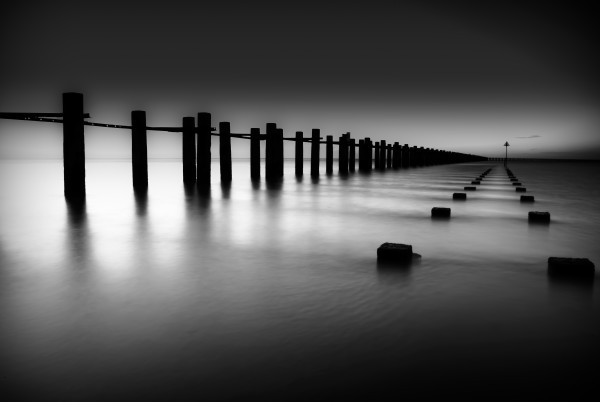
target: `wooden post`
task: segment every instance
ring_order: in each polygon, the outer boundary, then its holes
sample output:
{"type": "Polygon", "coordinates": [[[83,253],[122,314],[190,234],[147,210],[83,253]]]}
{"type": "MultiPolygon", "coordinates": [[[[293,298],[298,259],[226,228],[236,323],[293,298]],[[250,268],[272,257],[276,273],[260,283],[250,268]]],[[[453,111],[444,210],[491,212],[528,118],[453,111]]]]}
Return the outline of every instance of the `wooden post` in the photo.
{"type": "Polygon", "coordinates": [[[375,142],[375,169],[379,169],[380,167],[380,144],[379,142],[375,142]]]}
{"type": "Polygon", "coordinates": [[[146,121],[146,116],[145,111],[131,111],[132,127],[132,163],[133,183],[134,191],[139,192],[143,192],[147,190],[148,184],[147,155],[146,121]]]}
{"type": "Polygon", "coordinates": [[[400,166],[401,157],[400,154],[400,147],[398,142],[394,142],[393,147],[392,166],[394,169],[398,169],[400,166]]]}
{"type": "Polygon", "coordinates": [[[359,151],[359,171],[363,173],[366,169],[365,165],[366,153],[365,141],[366,140],[363,139],[359,140],[359,147],[358,145],[359,151]]]}
{"type": "Polygon", "coordinates": [[[356,143],[354,138],[351,138],[349,148],[350,146],[349,153],[349,172],[353,173],[354,171],[355,173],[356,157],[356,143]]]}
{"type": "Polygon", "coordinates": [[[410,165],[410,153],[409,149],[408,144],[404,144],[402,148],[402,155],[401,159],[402,167],[404,168],[408,168],[410,165]]]}
{"type": "Polygon", "coordinates": [[[369,172],[372,170],[373,164],[373,145],[370,138],[368,136],[365,140],[366,159],[365,160],[365,171],[369,172]]]}
{"type": "Polygon", "coordinates": [[[64,196],[70,200],[85,199],[85,154],[83,108],[83,94],[79,93],[63,93],[63,157],[64,179],[64,196]]]}
{"type": "Polygon", "coordinates": [[[284,152],[283,129],[277,129],[275,133],[275,142],[276,162],[275,173],[277,179],[281,179],[284,175],[284,152]]]}
{"type": "Polygon", "coordinates": [[[267,139],[266,140],[266,179],[271,181],[279,179],[282,174],[282,162],[283,164],[282,154],[280,155],[281,144],[279,144],[281,136],[281,143],[282,143],[282,135],[278,130],[275,123],[267,123],[266,128],[267,139]]]}
{"type": "Polygon", "coordinates": [[[412,146],[410,150],[410,165],[411,167],[415,167],[418,166],[418,160],[419,156],[418,153],[418,149],[416,146],[412,146]]]}
{"type": "Polygon", "coordinates": [[[221,183],[227,183],[231,182],[232,178],[231,141],[230,122],[219,122],[219,157],[220,163],[221,183]]]}
{"type": "Polygon", "coordinates": [[[392,146],[393,145],[389,144],[387,146],[387,168],[391,168],[392,166],[392,146]]]}
{"type": "Polygon", "coordinates": [[[348,175],[348,138],[346,133],[339,138],[339,145],[338,149],[339,155],[338,157],[339,173],[343,175],[348,175]]]}
{"type": "Polygon", "coordinates": [[[295,138],[295,174],[298,178],[303,176],[303,148],[304,144],[303,139],[303,132],[297,130],[295,138]]]}
{"type": "Polygon", "coordinates": [[[329,135],[326,138],[326,174],[330,176],[333,172],[333,136],[329,135]]]}
{"type": "Polygon", "coordinates": [[[379,169],[381,170],[385,170],[386,166],[386,157],[387,147],[386,142],[387,141],[383,140],[380,143],[380,152],[379,169]]]}
{"type": "Polygon", "coordinates": [[[196,155],[195,132],[195,121],[194,117],[184,117],[182,125],[183,129],[182,136],[182,149],[183,171],[183,182],[187,184],[195,183],[196,179],[196,155]]]}
{"type": "Polygon", "coordinates": [[[251,174],[251,180],[259,180],[261,175],[260,174],[260,128],[251,128],[250,132],[251,136],[250,142],[251,174]]]}
{"type": "Polygon", "coordinates": [[[320,129],[312,129],[311,152],[311,177],[319,177],[320,149],[320,129]]]}
{"type": "Polygon", "coordinates": [[[211,133],[212,129],[211,124],[211,113],[198,113],[197,120],[198,127],[197,128],[197,185],[201,187],[210,186],[211,178],[211,133]]]}

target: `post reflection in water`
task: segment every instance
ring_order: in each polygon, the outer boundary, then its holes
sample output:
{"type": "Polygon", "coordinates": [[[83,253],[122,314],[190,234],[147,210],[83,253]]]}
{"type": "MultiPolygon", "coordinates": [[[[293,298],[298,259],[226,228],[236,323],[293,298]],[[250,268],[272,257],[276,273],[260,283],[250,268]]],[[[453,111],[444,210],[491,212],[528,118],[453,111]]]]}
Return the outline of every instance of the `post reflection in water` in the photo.
{"type": "Polygon", "coordinates": [[[368,397],[379,391],[401,396],[434,396],[440,390],[451,396],[572,395],[595,381],[585,368],[592,358],[599,331],[600,302],[595,282],[571,283],[546,276],[548,256],[586,257],[598,264],[600,255],[596,242],[600,217],[592,191],[600,186],[600,167],[574,165],[568,170],[550,165],[522,164],[511,167],[536,195],[536,206],[522,204],[498,165],[466,201],[454,202],[451,194],[491,165],[482,163],[381,172],[305,180],[294,179],[294,163],[286,164],[286,179],[278,182],[250,181],[245,162],[234,163],[233,179],[227,187],[215,180],[211,187],[182,186],[179,162],[150,163],[148,193],[132,193],[127,162],[89,163],[86,202],[65,204],[58,190],[43,183],[61,183],[61,165],[32,177],[26,164],[12,166],[0,185],[8,189],[0,206],[1,271],[0,306],[2,335],[10,347],[1,356],[10,363],[7,378],[40,400],[108,400],[150,398],[261,399],[311,399],[351,394],[368,397]],[[422,258],[403,268],[376,263],[376,250],[383,242],[409,243],[422,258]],[[553,219],[548,225],[529,225],[526,215],[532,208],[551,211],[553,219]],[[444,221],[431,220],[431,207],[452,207],[451,219],[444,221]],[[20,175],[40,181],[36,194],[11,180],[20,175]],[[544,388],[557,372],[563,382],[544,388]]]}

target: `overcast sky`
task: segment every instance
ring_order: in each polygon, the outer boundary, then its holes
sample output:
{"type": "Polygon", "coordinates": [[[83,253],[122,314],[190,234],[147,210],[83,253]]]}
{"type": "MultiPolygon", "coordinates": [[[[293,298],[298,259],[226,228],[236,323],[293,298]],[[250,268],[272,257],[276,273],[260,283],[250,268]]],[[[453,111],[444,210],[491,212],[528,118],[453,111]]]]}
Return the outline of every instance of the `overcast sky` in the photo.
{"type": "MultiPolygon", "coordinates": [[[[62,91],[83,91],[87,110],[94,121],[129,124],[131,109],[147,110],[149,125],[181,125],[181,118],[203,111],[211,112],[215,121],[231,121],[233,132],[246,132],[274,121],[289,134],[321,127],[323,133],[337,136],[350,130],[353,136],[493,156],[503,155],[505,140],[510,142],[513,156],[600,158],[600,133],[597,43],[593,41],[596,10],[575,2],[480,1],[300,2],[269,1],[219,2],[163,1],[18,1],[4,6],[0,19],[0,111],[60,112],[62,91]]],[[[61,156],[60,126],[40,123],[0,121],[0,155],[61,156]]],[[[89,156],[129,156],[129,132],[86,128],[89,156]]],[[[179,156],[181,139],[175,134],[160,133],[149,136],[150,156],[179,156]]],[[[235,144],[234,156],[247,156],[247,143],[235,144]]]]}

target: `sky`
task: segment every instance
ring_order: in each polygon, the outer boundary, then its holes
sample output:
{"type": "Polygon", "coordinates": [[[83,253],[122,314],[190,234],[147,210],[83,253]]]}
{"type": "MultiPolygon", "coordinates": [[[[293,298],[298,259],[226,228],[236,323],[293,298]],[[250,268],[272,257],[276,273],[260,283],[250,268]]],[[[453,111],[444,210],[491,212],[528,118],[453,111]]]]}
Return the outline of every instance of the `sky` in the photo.
{"type": "MultiPolygon", "coordinates": [[[[131,110],[146,110],[149,125],[180,126],[182,117],[210,111],[214,122],[231,121],[232,131],[249,133],[251,127],[265,128],[266,122],[275,122],[291,137],[297,130],[309,135],[312,128],[320,128],[324,136],[351,132],[351,136],[495,157],[504,155],[504,141],[510,142],[509,155],[516,157],[600,159],[598,60],[593,7],[577,2],[483,1],[298,1],[130,1],[30,1],[4,5],[0,20],[0,112],[60,112],[62,92],[82,92],[92,121],[129,124],[131,110]]],[[[0,157],[61,157],[61,125],[0,120],[0,157]]],[[[130,157],[130,137],[127,131],[86,127],[86,152],[88,157],[130,157]]],[[[150,157],[180,157],[179,134],[149,133],[150,157]]],[[[245,140],[233,140],[233,157],[248,157],[249,147],[245,140]]],[[[215,139],[213,155],[218,156],[215,139]]],[[[292,146],[285,147],[291,157],[292,146]]]]}

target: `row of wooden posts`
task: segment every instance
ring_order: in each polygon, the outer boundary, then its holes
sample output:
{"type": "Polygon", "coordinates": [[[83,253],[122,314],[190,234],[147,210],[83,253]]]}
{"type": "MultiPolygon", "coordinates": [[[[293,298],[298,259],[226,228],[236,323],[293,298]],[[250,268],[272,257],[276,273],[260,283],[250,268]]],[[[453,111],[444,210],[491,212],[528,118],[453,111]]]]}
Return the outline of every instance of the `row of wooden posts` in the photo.
{"type": "Polygon", "coordinates": [[[183,181],[188,184],[195,183],[199,186],[209,186],[211,179],[211,136],[219,136],[219,154],[221,182],[226,183],[232,181],[231,148],[231,138],[250,139],[250,175],[252,180],[259,180],[261,176],[260,161],[260,141],[266,141],[265,154],[265,177],[267,181],[281,180],[284,173],[284,141],[295,141],[295,174],[301,177],[304,173],[304,142],[311,143],[311,177],[319,177],[321,144],[325,144],[325,171],[327,175],[333,174],[334,156],[334,145],[338,145],[338,168],[340,176],[355,172],[358,158],[358,171],[369,172],[373,169],[383,170],[453,163],[474,162],[488,159],[480,156],[400,144],[396,142],[389,144],[384,140],[375,143],[368,137],[357,141],[348,133],[341,135],[337,141],[330,135],[326,135],[324,142],[319,129],[313,129],[311,137],[305,138],[302,132],[296,132],[294,137],[288,138],[284,137],[283,129],[277,127],[275,123],[266,123],[266,134],[261,134],[259,128],[252,128],[249,134],[231,133],[229,122],[220,122],[217,134],[212,126],[211,113],[198,113],[197,120],[192,117],[183,117],[182,127],[147,127],[145,111],[132,111],[131,126],[86,122],[83,106],[83,95],[79,93],[64,93],[62,120],[44,119],[40,113],[36,120],[63,123],[64,186],[66,197],[85,197],[85,158],[84,125],[126,129],[132,129],[132,162],[133,186],[136,191],[146,191],[148,185],[147,150],[147,130],[182,132],[183,181]]]}

